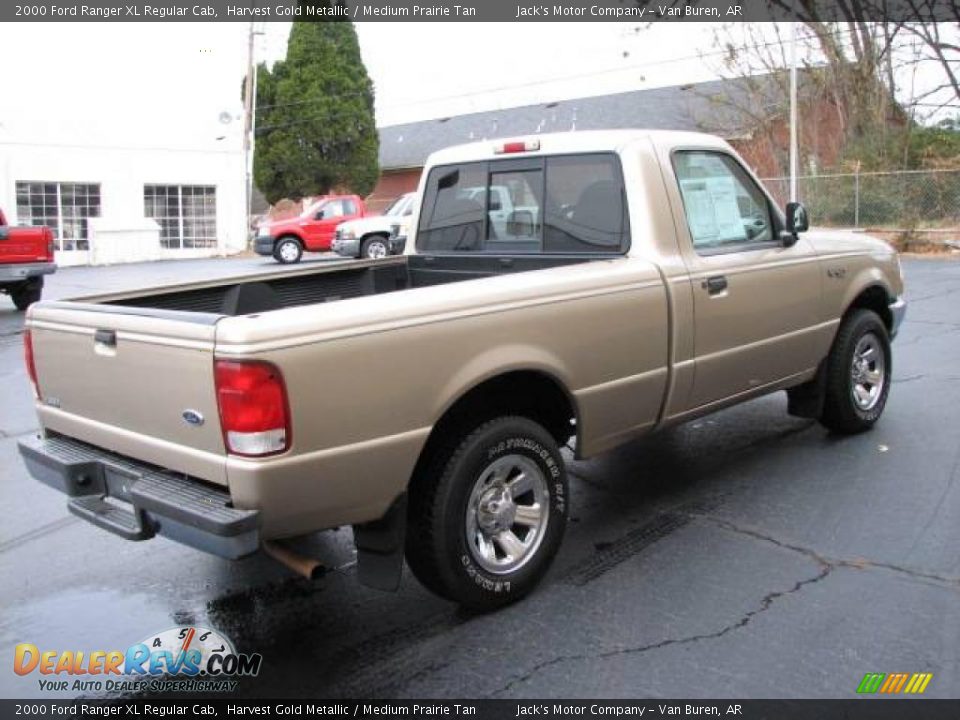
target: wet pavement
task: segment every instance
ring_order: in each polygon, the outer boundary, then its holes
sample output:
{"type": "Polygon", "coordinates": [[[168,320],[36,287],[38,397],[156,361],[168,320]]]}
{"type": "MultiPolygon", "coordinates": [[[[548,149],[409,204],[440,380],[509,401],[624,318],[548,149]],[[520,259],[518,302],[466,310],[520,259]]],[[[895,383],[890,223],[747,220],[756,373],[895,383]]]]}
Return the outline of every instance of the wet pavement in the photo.
{"type": "MultiPolygon", "coordinates": [[[[894,348],[894,384],[885,416],[872,432],[851,438],[834,438],[813,422],[788,417],[782,392],[628,445],[592,461],[570,463],[572,512],[566,540],[544,584],[527,600],[494,614],[475,617],[431,595],[406,572],[399,594],[364,589],[356,581],[349,529],[321,535],[311,544],[331,572],[311,583],[262,556],[230,563],[161,539],[129,544],[72,517],[61,495],[28,478],[16,452],[16,440],[36,426],[21,358],[21,315],[0,297],[0,469],[0,505],[6,509],[0,528],[0,655],[9,663],[16,643],[85,651],[121,649],[173,624],[201,624],[222,630],[243,651],[264,654],[262,673],[240,681],[240,697],[463,698],[852,697],[865,672],[932,672],[926,696],[960,698],[960,261],[917,259],[904,261],[911,306],[894,348]]],[[[64,270],[49,280],[46,298],[271,268],[260,258],[64,270]]],[[[37,676],[20,677],[0,671],[0,696],[53,697],[38,689],[37,676]]]]}

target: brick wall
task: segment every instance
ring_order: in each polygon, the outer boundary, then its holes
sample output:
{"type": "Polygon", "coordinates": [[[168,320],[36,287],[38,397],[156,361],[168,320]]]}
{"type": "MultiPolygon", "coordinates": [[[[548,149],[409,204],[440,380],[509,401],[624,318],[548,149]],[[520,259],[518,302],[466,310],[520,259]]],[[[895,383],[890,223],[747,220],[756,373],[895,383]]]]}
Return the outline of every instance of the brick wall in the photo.
{"type": "MultiPolygon", "coordinates": [[[[828,168],[835,168],[841,153],[843,138],[840,116],[833,102],[821,101],[801,109],[798,120],[798,143],[800,150],[800,174],[811,173],[811,159],[815,164],[816,170],[821,171],[828,168]]],[[[756,131],[748,138],[730,140],[732,144],[759,176],[766,177],[786,175],[789,171],[789,123],[787,118],[779,118],[772,121],[767,128],[756,131]]]]}
{"type": "Polygon", "coordinates": [[[380,212],[384,209],[399,196],[406,193],[415,191],[418,185],[422,168],[413,168],[411,169],[391,170],[387,169],[383,171],[373,192],[365,200],[369,210],[373,212],[380,212]]]}

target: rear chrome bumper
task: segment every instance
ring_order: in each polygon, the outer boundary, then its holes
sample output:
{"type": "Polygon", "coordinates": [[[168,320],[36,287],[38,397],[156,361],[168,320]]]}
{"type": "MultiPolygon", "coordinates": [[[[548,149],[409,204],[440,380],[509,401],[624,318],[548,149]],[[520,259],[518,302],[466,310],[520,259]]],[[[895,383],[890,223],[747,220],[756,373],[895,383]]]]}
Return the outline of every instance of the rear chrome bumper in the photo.
{"type": "Polygon", "coordinates": [[[901,297],[889,305],[892,318],[891,330],[890,334],[891,338],[895,337],[905,316],[907,308],[907,304],[904,298],[901,297]]]}
{"type": "Polygon", "coordinates": [[[0,264],[0,283],[17,282],[31,278],[54,273],[57,267],[55,263],[49,262],[36,263],[0,264]]]}
{"type": "Polygon", "coordinates": [[[146,540],[158,534],[189,546],[223,557],[234,559],[251,554],[259,548],[259,511],[233,508],[229,494],[195,479],[151,466],[63,436],[29,438],[19,443],[19,450],[31,475],[36,479],[66,494],[70,512],[95,525],[129,540],[146,540]]]}

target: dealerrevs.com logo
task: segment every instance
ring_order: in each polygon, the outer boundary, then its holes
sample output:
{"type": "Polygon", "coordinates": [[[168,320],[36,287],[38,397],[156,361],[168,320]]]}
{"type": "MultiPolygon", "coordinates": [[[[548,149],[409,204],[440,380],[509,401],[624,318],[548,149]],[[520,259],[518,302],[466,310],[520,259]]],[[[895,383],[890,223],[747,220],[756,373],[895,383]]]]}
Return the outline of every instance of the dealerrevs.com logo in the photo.
{"type": "Polygon", "coordinates": [[[171,628],[133,644],[123,651],[117,650],[72,651],[42,650],[32,643],[17,644],[14,656],[14,673],[23,676],[37,674],[40,689],[50,691],[109,692],[178,691],[201,692],[233,691],[238,683],[236,678],[257,676],[262,663],[262,654],[237,653],[231,641],[218,631],[203,627],[188,626],[171,628]]]}

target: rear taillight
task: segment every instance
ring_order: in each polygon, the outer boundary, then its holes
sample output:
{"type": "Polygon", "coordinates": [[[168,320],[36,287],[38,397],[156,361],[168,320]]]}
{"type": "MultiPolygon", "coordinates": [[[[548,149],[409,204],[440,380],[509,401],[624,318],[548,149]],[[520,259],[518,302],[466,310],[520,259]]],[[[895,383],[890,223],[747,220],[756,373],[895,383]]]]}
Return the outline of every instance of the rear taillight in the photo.
{"type": "Polygon", "coordinates": [[[24,354],[24,359],[29,378],[33,387],[35,397],[39,397],[39,388],[34,356],[31,330],[27,329],[23,332],[24,354]]]}
{"type": "Polygon", "coordinates": [[[53,231],[46,227],[47,245],[47,256],[49,260],[53,260],[55,251],[55,245],[53,231]]]}
{"type": "Polygon", "coordinates": [[[290,448],[291,436],[289,409],[285,385],[280,370],[268,362],[216,360],[215,365],[215,383],[222,430],[227,451],[234,454],[251,457],[260,457],[283,452],[290,448]]]}

